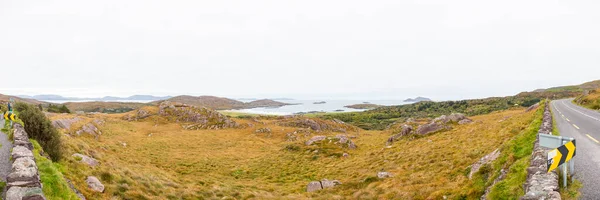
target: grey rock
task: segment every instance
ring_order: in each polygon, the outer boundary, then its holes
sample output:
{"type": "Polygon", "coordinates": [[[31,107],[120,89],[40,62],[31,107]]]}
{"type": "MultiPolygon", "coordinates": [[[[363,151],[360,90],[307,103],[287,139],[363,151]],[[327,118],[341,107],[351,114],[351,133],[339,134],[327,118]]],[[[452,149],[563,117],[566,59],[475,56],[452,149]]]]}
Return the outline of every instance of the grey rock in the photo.
{"type": "Polygon", "coordinates": [[[467,118],[464,114],[460,113],[453,113],[449,115],[448,118],[450,122],[454,122],[455,123],[465,119],[467,119],[467,118]]]}
{"type": "Polygon", "coordinates": [[[322,181],[321,179],[321,184],[323,189],[328,188],[335,187],[337,185],[341,185],[341,182],[337,180],[331,180],[331,181],[327,179],[323,179],[322,181]]]}
{"type": "Polygon", "coordinates": [[[73,124],[83,119],[76,117],[74,118],[66,119],[60,119],[52,121],[52,126],[54,126],[56,128],[69,130],[73,124]]]}
{"type": "Polygon", "coordinates": [[[7,177],[7,182],[24,181],[39,181],[39,178],[38,169],[35,162],[32,158],[28,157],[20,157],[22,158],[17,158],[13,163],[11,170],[11,172],[7,177]]]}
{"type": "Polygon", "coordinates": [[[472,165],[471,170],[468,176],[470,180],[472,177],[472,175],[479,171],[479,170],[483,165],[488,164],[492,162],[497,159],[500,155],[500,153],[499,149],[497,149],[489,154],[488,154],[483,157],[478,161],[472,165]]]}
{"type": "Polygon", "coordinates": [[[94,167],[99,165],[98,161],[95,159],[85,155],[77,153],[76,153],[71,156],[76,157],[77,157],[81,159],[80,162],[81,162],[89,166],[90,166],[94,167]]]}
{"type": "Polygon", "coordinates": [[[461,120],[457,123],[462,125],[465,124],[469,124],[473,122],[471,119],[465,119],[461,120]]]}
{"type": "Polygon", "coordinates": [[[449,129],[449,128],[443,125],[436,123],[432,123],[428,124],[420,125],[417,129],[417,134],[423,135],[443,130],[449,129]]]}
{"type": "Polygon", "coordinates": [[[46,199],[40,187],[11,187],[6,191],[6,195],[5,199],[8,200],[44,200],[46,199]]]}
{"type": "Polygon", "coordinates": [[[323,189],[323,188],[320,181],[314,181],[310,182],[307,186],[307,192],[312,192],[323,189]]]}
{"type": "Polygon", "coordinates": [[[95,176],[88,176],[86,180],[88,187],[94,191],[102,193],[104,191],[105,187],[95,176]]]}
{"type": "Polygon", "coordinates": [[[393,176],[393,174],[389,172],[378,172],[377,175],[377,177],[381,179],[388,178],[393,176]]]}
{"type": "Polygon", "coordinates": [[[307,141],[306,140],[305,145],[311,145],[316,142],[321,141],[326,139],[326,136],[315,136],[313,137],[307,141]]]}
{"type": "Polygon", "coordinates": [[[85,124],[81,129],[76,132],[77,135],[81,135],[82,133],[86,133],[94,136],[101,135],[101,133],[96,126],[92,123],[87,123],[89,124],[85,124]]]}
{"type": "Polygon", "coordinates": [[[12,158],[16,160],[16,159],[26,157],[33,159],[34,157],[32,151],[27,148],[28,147],[20,146],[15,146],[12,151],[11,154],[12,158]]]}

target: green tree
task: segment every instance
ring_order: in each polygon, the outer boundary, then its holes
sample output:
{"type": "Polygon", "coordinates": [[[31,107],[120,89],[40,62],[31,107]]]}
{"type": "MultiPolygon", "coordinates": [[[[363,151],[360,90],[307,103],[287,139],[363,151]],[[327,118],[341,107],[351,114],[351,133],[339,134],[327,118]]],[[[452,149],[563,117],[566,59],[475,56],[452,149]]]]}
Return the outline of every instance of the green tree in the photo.
{"type": "Polygon", "coordinates": [[[45,152],[47,152],[50,157],[53,161],[59,161],[62,157],[62,145],[59,132],[51,125],[51,121],[46,118],[45,114],[36,107],[36,106],[20,102],[15,105],[15,110],[19,113],[19,117],[23,122],[24,127],[29,137],[38,141],[42,147],[45,152]]]}

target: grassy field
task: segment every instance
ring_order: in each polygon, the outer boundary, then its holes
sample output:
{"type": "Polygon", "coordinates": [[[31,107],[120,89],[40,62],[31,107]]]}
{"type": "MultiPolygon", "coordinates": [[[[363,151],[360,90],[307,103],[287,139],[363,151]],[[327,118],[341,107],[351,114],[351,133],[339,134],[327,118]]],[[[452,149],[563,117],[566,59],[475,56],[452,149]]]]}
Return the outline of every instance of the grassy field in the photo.
{"type": "MultiPolygon", "coordinates": [[[[91,121],[93,117],[102,118],[107,122],[100,128],[102,135],[97,138],[88,135],[62,137],[66,146],[66,158],[53,166],[59,170],[89,199],[198,199],[339,199],[350,198],[373,199],[440,199],[444,196],[454,199],[477,196],[483,192],[480,188],[473,189],[474,180],[469,180],[466,176],[470,170],[470,165],[524,132],[533,120],[534,112],[524,113],[522,108],[472,117],[475,123],[466,125],[455,125],[453,130],[426,136],[405,138],[398,141],[390,148],[383,147],[390,133],[382,131],[364,131],[348,133],[358,137],[353,140],[359,148],[352,150],[325,143],[315,146],[306,146],[302,143],[315,134],[333,136],[340,133],[320,132],[293,142],[286,141],[286,134],[299,128],[277,126],[276,121],[262,120],[263,124],[244,119],[234,119],[240,123],[253,123],[254,127],[218,130],[184,130],[180,125],[155,116],[136,122],[123,121],[121,114],[83,116],[86,122],[91,121]],[[311,193],[304,192],[309,181],[323,179],[340,180],[343,184],[334,188],[311,193]],[[97,176],[106,186],[105,193],[96,193],[86,188],[85,178],[91,175],[97,176]],[[101,166],[89,167],[71,156],[74,152],[91,156],[99,160],[101,166]],[[380,180],[375,176],[382,169],[395,175],[391,178],[380,180]],[[256,134],[255,129],[269,127],[273,131],[272,136],[256,134]],[[350,157],[342,158],[341,153],[348,153],[350,157]]],[[[66,115],[55,115],[62,118],[66,115]]]]}
{"type": "Polygon", "coordinates": [[[598,90],[591,90],[587,95],[583,95],[579,96],[575,99],[574,98],[574,102],[584,107],[595,110],[600,110],[600,89],[598,90]]]}

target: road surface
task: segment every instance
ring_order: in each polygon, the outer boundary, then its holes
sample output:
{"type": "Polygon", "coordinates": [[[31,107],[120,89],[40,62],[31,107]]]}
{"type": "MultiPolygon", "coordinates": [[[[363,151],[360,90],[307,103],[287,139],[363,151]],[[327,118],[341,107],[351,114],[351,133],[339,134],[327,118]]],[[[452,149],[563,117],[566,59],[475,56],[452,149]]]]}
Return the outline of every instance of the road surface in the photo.
{"type": "MultiPolygon", "coordinates": [[[[0,145],[1,143],[0,152],[0,180],[5,181],[7,176],[10,172],[11,168],[12,167],[9,159],[10,157],[10,151],[12,148],[12,143],[8,140],[8,136],[4,133],[0,133],[0,145]]],[[[0,129],[4,127],[5,120],[4,119],[0,119],[0,129]]]]}
{"type": "Polygon", "coordinates": [[[580,190],[582,194],[581,199],[596,199],[600,198],[600,113],[596,111],[590,110],[576,105],[572,103],[572,99],[558,100],[552,101],[551,106],[556,123],[561,135],[576,138],[577,155],[572,159],[575,161],[575,178],[583,183],[583,188],[580,190]]]}

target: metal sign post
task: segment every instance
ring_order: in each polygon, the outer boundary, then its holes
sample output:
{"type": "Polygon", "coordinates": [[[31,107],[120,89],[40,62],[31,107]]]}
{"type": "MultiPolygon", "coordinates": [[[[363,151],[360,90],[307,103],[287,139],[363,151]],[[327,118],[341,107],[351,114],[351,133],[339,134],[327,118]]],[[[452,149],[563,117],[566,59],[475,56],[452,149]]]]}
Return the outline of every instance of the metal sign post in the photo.
{"type": "Polygon", "coordinates": [[[566,189],[567,185],[567,178],[568,174],[567,167],[571,173],[571,177],[574,173],[574,162],[572,159],[576,154],[576,142],[574,138],[564,137],[560,136],[556,136],[545,134],[538,134],[541,147],[555,148],[548,153],[547,168],[549,172],[555,169],[560,166],[563,173],[563,185],[566,189]]]}

